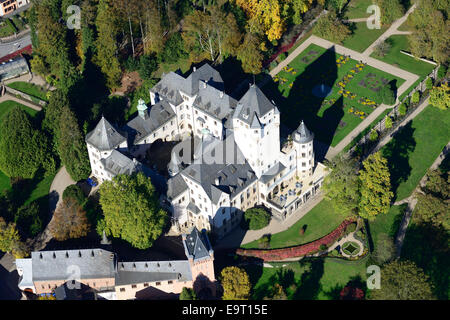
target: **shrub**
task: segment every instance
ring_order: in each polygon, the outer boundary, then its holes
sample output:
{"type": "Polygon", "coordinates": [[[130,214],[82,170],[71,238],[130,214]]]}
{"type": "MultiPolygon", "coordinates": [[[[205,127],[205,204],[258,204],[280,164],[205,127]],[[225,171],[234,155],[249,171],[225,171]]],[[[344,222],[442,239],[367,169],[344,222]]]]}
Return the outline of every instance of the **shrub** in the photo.
{"type": "Polygon", "coordinates": [[[415,104],[418,103],[420,99],[420,95],[419,91],[416,91],[412,94],[411,99],[411,103],[415,104]]]}
{"type": "Polygon", "coordinates": [[[264,235],[263,237],[258,240],[258,244],[259,248],[264,249],[266,249],[270,247],[270,235],[264,235]]]}
{"type": "Polygon", "coordinates": [[[327,249],[327,245],[325,244],[321,244],[319,248],[319,249],[323,251],[327,249]]]}
{"type": "Polygon", "coordinates": [[[399,114],[402,116],[404,116],[406,113],[407,109],[405,104],[403,103],[401,104],[400,105],[398,109],[399,114]]]}
{"type": "Polygon", "coordinates": [[[84,193],[81,188],[77,185],[70,185],[64,190],[63,195],[63,200],[65,200],[69,198],[76,200],[79,205],[83,205],[87,199],[84,193]]]}
{"type": "Polygon", "coordinates": [[[15,218],[15,222],[18,230],[22,238],[28,238],[35,237],[38,233],[42,231],[42,221],[40,217],[40,209],[38,203],[35,201],[23,206],[18,209],[15,218]]]}
{"type": "Polygon", "coordinates": [[[387,105],[393,105],[395,102],[395,95],[394,91],[389,84],[388,84],[381,88],[381,89],[378,93],[379,100],[383,103],[387,105]]]}
{"type": "Polygon", "coordinates": [[[258,230],[263,228],[269,224],[271,216],[270,215],[267,211],[261,208],[251,208],[246,211],[244,215],[245,222],[247,223],[250,230],[258,230]]]}
{"type": "Polygon", "coordinates": [[[376,141],[378,138],[378,132],[374,129],[372,129],[370,133],[369,137],[371,141],[376,141]]]}
{"type": "Polygon", "coordinates": [[[385,121],[385,128],[389,129],[392,128],[393,125],[392,118],[388,116],[386,116],[385,121]]]}
{"type": "Polygon", "coordinates": [[[427,78],[426,83],[425,81],[426,89],[431,90],[433,86],[433,82],[431,78],[427,78]]]}
{"type": "Polygon", "coordinates": [[[447,72],[447,68],[443,65],[441,65],[438,70],[437,74],[437,78],[440,80],[441,79],[445,76],[447,72]]]}
{"type": "Polygon", "coordinates": [[[351,223],[353,224],[348,225],[346,229],[346,233],[348,234],[354,232],[356,230],[357,224],[355,223],[351,223]]]}

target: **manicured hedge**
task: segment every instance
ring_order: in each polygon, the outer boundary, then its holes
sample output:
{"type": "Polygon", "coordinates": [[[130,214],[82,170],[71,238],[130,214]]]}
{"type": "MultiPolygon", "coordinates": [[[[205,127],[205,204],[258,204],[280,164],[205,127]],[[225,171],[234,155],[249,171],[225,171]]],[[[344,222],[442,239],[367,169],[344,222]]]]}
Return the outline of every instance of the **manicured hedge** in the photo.
{"type": "Polygon", "coordinates": [[[356,218],[352,217],[344,221],[333,231],[327,235],[315,241],[306,244],[293,247],[277,249],[268,250],[248,249],[237,249],[236,254],[243,256],[249,256],[259,258],[265,261],[277,261],[292,258],[297,258],[314,253],[319,252],[321,245],[325,245],[328,247],[337,241],[341,237],[345,234],[347,226],[355,222],[356,218]]]}

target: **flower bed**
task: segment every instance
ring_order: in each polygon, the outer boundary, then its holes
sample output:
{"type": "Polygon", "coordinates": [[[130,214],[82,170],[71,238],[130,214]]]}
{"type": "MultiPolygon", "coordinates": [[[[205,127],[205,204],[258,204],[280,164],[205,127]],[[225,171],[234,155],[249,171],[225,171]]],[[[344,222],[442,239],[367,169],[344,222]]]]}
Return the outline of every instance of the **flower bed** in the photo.
{"type": "Polygon", "coordinates": [[[347,226],[355,222],[357,218],[351,218],[344,221],[333,231],[327,235],[315,241],[302,245],[286,248],[268,250],[248,249],[237,249],[236,254],[243,256],[247,256],[259,258],[265,261],[277,261],[292,258],[297,258],[320,251],[320,246],[325,245],[329,247],[344,235],[347,226]]]}

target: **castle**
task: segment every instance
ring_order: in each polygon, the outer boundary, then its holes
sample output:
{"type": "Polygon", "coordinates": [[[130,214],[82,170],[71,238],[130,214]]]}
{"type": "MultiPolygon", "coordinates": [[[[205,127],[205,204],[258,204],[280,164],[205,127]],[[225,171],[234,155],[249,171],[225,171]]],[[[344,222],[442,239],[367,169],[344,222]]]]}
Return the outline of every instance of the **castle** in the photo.
{"type": "Polygon", "coordinates": [[[225,93],[223,80],[219,73],[207,63],[196,69],[186,78],[174,72],[165,75],[150,91],[151,105],[149,109],[143,100],[139,100],[138,115],[119,130],[102,117],[94,130],[87,134],[86,141],[93,175],[101,182],[108,180],[119,174],[128,174],[147,169],[140,161],[145,158],[150,147],[156,140],[181,142],[172,150],[168,171],[170,176],[166,182],[167,189],[164,195],[165,207],[172,213],[172,231],[179,234],[185,232],[194,226],[211,231],[220,238],[238,225],[242,214],[246,209],[256,206],[263,206],[270,210],[274,218],[283,220],[314,195],[321,186],[325,172],[323,164],[315,162],[313,142],[314,135],[302,121],[283,146],[280,145],[280,113],[274,102],[269,100],[256,85],[252,85],[239,101],[225,93]]]}

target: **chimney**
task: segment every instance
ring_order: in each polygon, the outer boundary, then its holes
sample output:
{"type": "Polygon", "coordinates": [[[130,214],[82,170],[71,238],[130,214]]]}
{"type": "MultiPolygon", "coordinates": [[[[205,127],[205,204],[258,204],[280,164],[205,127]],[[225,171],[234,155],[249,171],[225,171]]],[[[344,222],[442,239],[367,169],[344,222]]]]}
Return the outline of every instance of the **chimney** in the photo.
{"type": "Polygon", "coordinates": [[[197,70],[195,66],[193,68],[193,72],[197,72],[195,71],[197,70]]]}
{"type": "Polygon", "coordinates": [[[221,90],[219,96],[220,94],[220,98],[223,98],[224,94],[223,90],[222,92],[221,90]]]}

